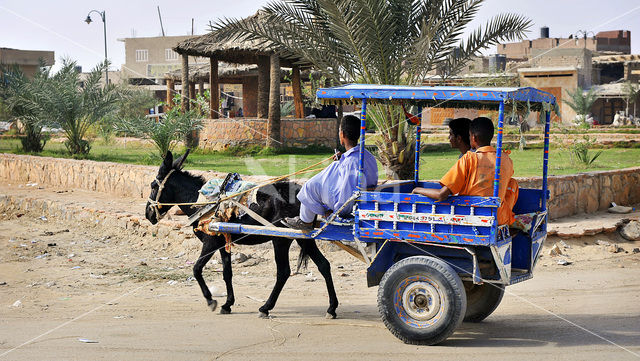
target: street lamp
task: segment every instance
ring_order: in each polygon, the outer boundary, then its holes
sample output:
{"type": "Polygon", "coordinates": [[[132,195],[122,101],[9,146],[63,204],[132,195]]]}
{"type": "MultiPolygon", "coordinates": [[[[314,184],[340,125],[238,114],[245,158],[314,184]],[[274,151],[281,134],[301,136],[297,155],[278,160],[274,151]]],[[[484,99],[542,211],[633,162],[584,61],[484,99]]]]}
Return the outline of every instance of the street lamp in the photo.
{"type": "Polygon", "coordinates": [[[109,84],[108,75],[108,66],[107,47],[106,26],[105,11],[100,12],[100,11],[95,10],[91,10],[88,14],[85,20],[86,23],[89,24],[92,22],[90,15],[93,11],[100,15],[101,18],[103,22],[104,32],[104,43],[105,63],[106,68],[105,71],[105,86],[109,84]]]}
{"type": "MultiPolygon", "coordinates": [[[[595,35],[592,31],[582,30],[578,30],[576,34],[576,39],[577,39],[582,36],[584,40],[584,47],[586,50],[586,44],[588,35],[591,34],[592,36],[596,36],[595,35]]],[[[577,40],[576,41],[577,43],[577,40]]]]}

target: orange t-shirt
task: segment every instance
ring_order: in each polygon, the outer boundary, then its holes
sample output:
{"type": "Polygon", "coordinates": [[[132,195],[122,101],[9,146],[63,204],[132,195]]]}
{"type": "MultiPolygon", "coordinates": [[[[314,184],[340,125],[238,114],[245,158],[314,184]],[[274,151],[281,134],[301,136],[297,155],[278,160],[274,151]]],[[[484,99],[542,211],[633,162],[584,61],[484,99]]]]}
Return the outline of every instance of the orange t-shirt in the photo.
{"type": "MultiPolygon", "coordinates": [[[[485,146],[479,148],[474,152],[469,151],[460,158],[456,163],[441,179],[440,183],[445,186],[454,194],[474,196],[493,196],[493,183],[495,171],[496,153],[496,149],[491,146],[485,146]]],[[[498,221],[500,225],[513,223],[514,219],[512,209],[514,201],[512,200],[506,201],[507,190],[508,184],[513,174],[513,164],[507,152],[503,150],[501,164],[499,196],[502,201],[497,211],[498,221]]]]}

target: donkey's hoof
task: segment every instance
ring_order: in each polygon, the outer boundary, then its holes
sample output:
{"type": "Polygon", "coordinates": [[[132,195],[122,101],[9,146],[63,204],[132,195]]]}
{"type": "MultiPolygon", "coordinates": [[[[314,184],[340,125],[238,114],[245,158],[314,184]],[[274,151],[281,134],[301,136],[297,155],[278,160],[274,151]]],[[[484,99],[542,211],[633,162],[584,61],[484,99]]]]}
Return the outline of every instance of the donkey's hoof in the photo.
{"type": "Polygon", "coordinates": [[[269,318],[269,314],[268,312],[264,312],[260,311],[258,317],[260,318],[267,319],[269,318]]]}
{"type": "Polygon", "coordinates": [[[220,314],[231,314],[231,309],[229,308],[221,307],[220,312],[220,314]]]}
{"type": "Polygon", "coordinates": [[[213,300],[207,300],[208,307],[210,308],[212,312],[216,310],[217,306],[217,301],[212,299],[213,300]]]}
{"type": "Polygon", "coordinates": [[[327,312],[325,316],[326,319],[336,319],[337,317],[338,316],[334,313],[332,314],[327,312]]]}

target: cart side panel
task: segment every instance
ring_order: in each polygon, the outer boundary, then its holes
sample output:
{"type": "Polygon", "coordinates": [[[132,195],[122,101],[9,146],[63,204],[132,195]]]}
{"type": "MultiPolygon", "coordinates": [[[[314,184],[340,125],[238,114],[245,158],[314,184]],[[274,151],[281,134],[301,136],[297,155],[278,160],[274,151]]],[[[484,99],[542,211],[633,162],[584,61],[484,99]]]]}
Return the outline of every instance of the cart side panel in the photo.
{"type": "Polygon", "coordinates": [[[513,239],[513,251],[512,267],[531,272],[540,253],[539,253],[546,234],[546,221],[547,213],[543,209],[543,191],[539,189],[534,189],[520,188],[518,198],[513,210],[515,214],[530,219],[531,227],[529,231],[517,234],[513,239]]]}
{"type": "Polygon", "coordinates": [[[500,200],[496,197],[486,197],[454,196],[442,202],[435,202],[429,198],[420,195],[404,193],[376,192],[363,192],[357,203],[356,220],[356,236],[363,241],[375,241],[381,239],[403,239],[415,242],[428,242],[470,245],[489,245],[495,243],[495,237],[497,228],[496,213],[500,200]]]}

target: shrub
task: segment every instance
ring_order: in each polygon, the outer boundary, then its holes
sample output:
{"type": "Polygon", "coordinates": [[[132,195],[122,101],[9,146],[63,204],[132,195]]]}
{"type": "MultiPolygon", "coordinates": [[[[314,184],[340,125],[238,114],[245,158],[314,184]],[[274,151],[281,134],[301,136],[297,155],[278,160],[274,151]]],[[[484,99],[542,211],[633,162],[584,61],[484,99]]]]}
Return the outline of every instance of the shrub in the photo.
{"type": "Polygon", "coordinates": [[[135,119],[119,119],[116,125],[116,129],[126,132],[138,137],[151,140],[157,148],[160,156],[164,158],[168,151],[173,150],[179,141],[183,139],[194,130],[199,130],[202,126],[202,119],[198,118],[195,110],[191,110],[183,113],[178,106],[173,106],[163,117],[157,121],[153,118],[147,117],[142,117],[135,119]]]}
{"type": "Polygon", "coordinates": [[[595,160],[603,153],[602,149],[594,154],[589,154],[590,149],[595,143],[595,139],[591,139],[590,137],[586,135],[583,137],[584,141],[576,141],[570,148],[571,154],[576,157],[574,158],[586,167],[590,167],[595,160]]]}

